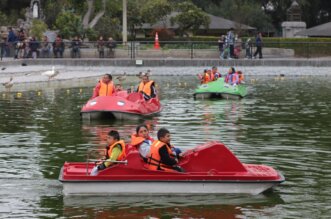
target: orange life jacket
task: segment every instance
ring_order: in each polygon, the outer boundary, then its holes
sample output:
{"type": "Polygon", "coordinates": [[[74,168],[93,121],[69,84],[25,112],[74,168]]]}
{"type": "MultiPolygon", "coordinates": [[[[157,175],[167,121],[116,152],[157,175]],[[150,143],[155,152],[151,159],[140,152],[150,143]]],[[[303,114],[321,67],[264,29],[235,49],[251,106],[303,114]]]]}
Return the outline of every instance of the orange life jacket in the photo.
{"type": "Polygon", "coordinates": [[[151,80],[145,84],[142,82],[140,83],[138,88],[138,92],[142,92],[149,96],[151,96],[152,91],[151,87],[154,82],[154,81],[151,80]]]}
{"type": "MultiPolygon", "coordinates": [[[[175,172],[177,171],[173,170],[172,166],[169,166],[161,163],[161,157],[159,153],[159,149],[165,145],[167,145],[166,144],[158,140],[155,140],[151,146],[150,152],[147,156],[147,164],[148,164],[147,168],[151,170],[163,170],[169,172],[175,172]]],[[[170,147],[166,146],[168,154],[172,157],[175,158],[175,156],[172,151],[170,147]]]]}
{"type": "Polygon", "coordinates": [[[107,158],[108,160],[111,156],[112,151],[115,146],[119,144],[121,145],[122,152],[121,153],[118,157],[117,159],[118,161],[123,160],[124,157],[125,159],[126,153],[125,142],[122,140],[120,140],[116,142],[108,147],[107,148],[106,160],[107,158]]]}
{"type": "Polygon", "coordinates": [[[242,83],[240,82],[244,80],[244,75],[242,74],[238,74],[239,78],[239,83],[242,83]]]}
{"type": "Polygon", "coordinates": [[[111,80],[108,84],[104,83],[101,79],[100,82],[99,82],[101,86],[100,85],[99,96],[111,96],[113,93],[114,89],[114,85],[112,81],[111,80]]]}
{"type": "Polygon", "coordinates": [[[138,137],[137,134],[132,134],[131,137],[131,142],[130,144],[134,146],[136,146],[140,145],[143,141],[148,140],[152,141],[153,143],[154,139],[150,137],[149,137],[146,139],[142,137],[138,137]]]}
{"type": "Polygon", "coordinates": [[[214,80],[214,75],[211,71],[209,75],[209,71],[205,73],[204,72],[203,80],[203,84],[210,82],[214,80]]]}

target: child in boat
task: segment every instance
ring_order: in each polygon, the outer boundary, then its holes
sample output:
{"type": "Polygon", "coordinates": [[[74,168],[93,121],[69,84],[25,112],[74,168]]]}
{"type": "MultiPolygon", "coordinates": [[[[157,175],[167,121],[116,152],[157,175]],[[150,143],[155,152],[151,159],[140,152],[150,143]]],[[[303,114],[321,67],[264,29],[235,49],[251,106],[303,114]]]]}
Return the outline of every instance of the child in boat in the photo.
{"type": "Polygon", "coordinates": [[[239,82],[237,83],[241,84],[245,84],[244,77],[244,73],[243,75],[242,71],[237,71],[238,77],[239,82]]]}
{"type": "Polygon", "coordinates": [[[118,92],[123,90],[123,88],[121,84],[116,84],[115,87],[115,91],[118,92]]]}
{"type": "Polygon", "coordinates": [[[219,71],[218,73],[218,68],[215,66],[212,67],[212,72],[214,79],[214,80],[218,80],[217,79],[222,77],[221,73],[219,71]]]}
{"type": "Polygon", "coordinates": [[[141,156],[144,160],[145,161],[147,161],[147,156],[150,151],[150,148],[154,139],[149,136],[149,131],[146,125],[142,124],[143,125],[138,125],[136,128],[136,133],[131,136],[131,145],[137,148],[141,156]]]}
{"type": "Polygon", "coordinates": [[[230,69],[229,67],[228,73],[225,78],[225,82],[231,85],[237,85],[239,82],[239,78],[237,73],[233,67],[231,67],[230,69]]]}
{"type": "Polygon", "coordinates": [[[208,69],[210,70],[205,69],[204,72],[202,80],[202,82],[200,83],[204,84],[208,83],[214,80],[214,73],[213,75],[212,70],[208,69]]]}
{"type": "Polygon", "coordinates": [[[156,97],[156,90],[154,81],[150,80],[148,75],[146,74],[145,73],[142,77],[141,82],[138,86],[137,92],[141,92],[142,93],[144,98],[146,101],[152,98],[156,97]]]}
{"type": "MultiPolygon", "coordinates": [[[[158,132],[157,134],[158,140],[154,141],[152,145],[151,146],[150,151],[147,157],[147,159],[148,169],[153,170],[160,170],[172,172],[174,171],[183,172],[185,171],[179,166],[178,165],[178,159],[180,155],[176,153],[170,143],[171,137],[170,138],[170,133],[167,129],[163,128],[161,128],[158,132]]],[[[178,149],[177,150],[177,152],[181,152],[178,149]]]]}
{"type": "Polygon", "coordinates": [[[112,130],[108,133],[107,142],[108,146],[106,148],[106,153],[105,160],[101,162],[96,166],[93,168],[90,175],[94,176],[98,174],[98,171],[103,170],[112,165],[117,163],[111,161],[118,161],[122,160],[125,156],[126,155],[125,150],[125,144],[123,140],[120,140],[120,136],[118,132],[114,130],[112,130]]]}

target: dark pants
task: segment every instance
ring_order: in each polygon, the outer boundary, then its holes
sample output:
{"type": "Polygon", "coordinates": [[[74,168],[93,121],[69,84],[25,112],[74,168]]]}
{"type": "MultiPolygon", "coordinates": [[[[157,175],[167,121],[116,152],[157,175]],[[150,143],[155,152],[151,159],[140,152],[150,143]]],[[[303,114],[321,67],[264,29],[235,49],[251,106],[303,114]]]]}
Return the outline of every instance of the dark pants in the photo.
{"type": "Polygon", "coordinates": [[[63,52],[64,52],[63,48],[62,48],[57,47],[53,48],[54,57],[57,58],[63,58],[63,52]]]}
{"type": "Polygon", "coordinates": [[[262,59],[263,58],[262,51],[262,46],[257,46],[255,53],[254,52],[254,57],[258,56],[256,55],[259,54],[259,58],[262,59]]]}
{"type": "Polygon", "coordinates": [[[104,58],[104,49],[99,49],[99,58],[104,58]]]}
{"type": "Polygon", "coordinates": [[[234,58],[234,45],[229,45],[230,53],[230,58],[234,58]]]}
{"type": "Polygon", "coordinates": [[[71,53],[71,58],[80,58],[80,48],[74,47],[73,46],[71,53]]]}

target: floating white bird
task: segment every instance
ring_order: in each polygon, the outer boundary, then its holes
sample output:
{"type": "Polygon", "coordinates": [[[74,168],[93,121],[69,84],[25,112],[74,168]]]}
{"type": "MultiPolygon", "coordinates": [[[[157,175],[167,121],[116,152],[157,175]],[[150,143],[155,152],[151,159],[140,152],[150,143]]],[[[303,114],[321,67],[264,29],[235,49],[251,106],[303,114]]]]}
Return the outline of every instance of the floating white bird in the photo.
{"type": "Polygon", "coordinates": [[[124,74],[116,77],[116,79],[117,79],[121,82],[125,80],[126,80],[126,72],[124,72],[124,74]]]}
{"type": "Polygon", "coordinates": [[[10,77],[10,80],[1,84],[4,86],[9,92],[10,90],[10,88],[14,85],[13,78],[14,77],[10,77]]]}
{"type": "Polygon", "coordinates": [[[60,73],[57,69],[56,71],[54,66],[52,66],[52,70],[46,71],[41,74],[49,77],[48,81],[49,80],[53,78],[60,73]]]}

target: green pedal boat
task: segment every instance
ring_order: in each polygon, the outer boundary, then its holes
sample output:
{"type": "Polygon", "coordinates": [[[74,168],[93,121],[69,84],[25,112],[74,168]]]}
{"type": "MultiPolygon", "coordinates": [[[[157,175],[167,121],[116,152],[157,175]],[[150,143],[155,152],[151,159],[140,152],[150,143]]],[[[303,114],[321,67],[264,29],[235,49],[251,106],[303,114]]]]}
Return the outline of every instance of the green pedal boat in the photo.
{"type": "Polygon", "coordinates": [[[219,78],[218,80],[210,82],[206,84],[201,84],[195,91],[193,95],[195,99],[198,98],[215,98],[234,99],[239,99],[245,97],[247,94],[247,88],[246,86],[242,84],[233,86],[224,82],[224,78],[219,78]]]}

